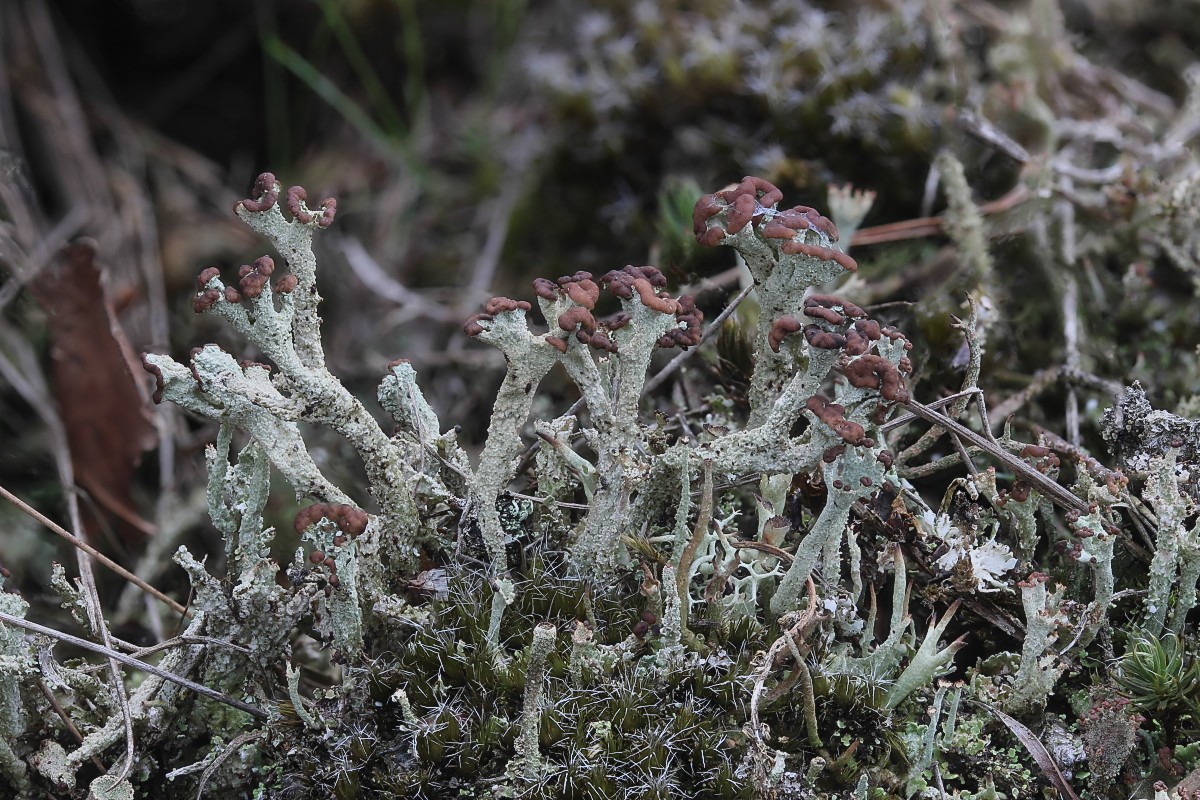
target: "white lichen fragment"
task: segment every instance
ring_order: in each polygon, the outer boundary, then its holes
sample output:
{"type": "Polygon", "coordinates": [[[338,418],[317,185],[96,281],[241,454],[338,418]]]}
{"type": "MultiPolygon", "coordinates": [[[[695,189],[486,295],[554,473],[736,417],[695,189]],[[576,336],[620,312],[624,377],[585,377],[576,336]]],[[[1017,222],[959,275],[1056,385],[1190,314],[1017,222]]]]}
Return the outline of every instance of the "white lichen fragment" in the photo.
{"type": "Polygon", "coordinates": [[[975,590],[979,592],[994,592],[1005,591],[1009,588],[1000,578],[1005,573],[1017,567],[1018,561],[1008,546],[991,538],[974,544],[959,528],[953,526],[949,517],[926,511],[920,519],[925,534],[946,547],[946,552],[934,561],[935,566],[947,572],[951,571],[962,561],[968,561],[975,584],[975,590]]]}

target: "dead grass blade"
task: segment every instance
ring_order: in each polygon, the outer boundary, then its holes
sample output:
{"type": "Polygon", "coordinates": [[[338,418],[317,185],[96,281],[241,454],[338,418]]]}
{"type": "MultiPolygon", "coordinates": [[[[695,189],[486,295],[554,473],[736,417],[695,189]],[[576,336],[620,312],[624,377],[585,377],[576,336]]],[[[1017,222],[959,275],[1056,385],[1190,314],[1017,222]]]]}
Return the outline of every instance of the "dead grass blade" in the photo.
{"type": "Polygon", "coordinates": [[[6,499],[22,511],[56,534],[63,538],[117,574],[134,584],[147,593],[166,604],[177,612],[190,617],[192,613],[182,605],[147,583],[136,575],[98,551],[81,539],[74,536],[52,520],[42,514],[0,485],[0,496],[6,499]]]}
{"type": "Polygon", "coordinates": [[[1053,758],[1033,732],[1016,719],[993,707],[980,703],[987,710],[1008,727],[1028,751],[1051,784],[1068,800],[1079,800],[1078,796],[1061,772],[1053,758]]]}

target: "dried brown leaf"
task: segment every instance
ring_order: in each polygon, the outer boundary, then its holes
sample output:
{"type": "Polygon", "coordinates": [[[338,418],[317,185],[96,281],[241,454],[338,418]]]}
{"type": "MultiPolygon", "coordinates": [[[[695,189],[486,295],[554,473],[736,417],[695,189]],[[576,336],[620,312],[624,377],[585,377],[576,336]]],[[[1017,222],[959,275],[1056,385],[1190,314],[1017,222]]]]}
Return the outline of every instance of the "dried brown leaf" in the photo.
{"type": "Polygon", "coordinates": [[[156,443],[155,429],[136,381],[133,366],[138,363],[119,326],[103,287],[92,244],[76,243],[65,247],[57,259],[31,282],[30,289],[49,317],[54,390],[67,431],[76,480],[106,513],[103,519],[87,515],[88,536],[94,541],[101,530],[111,526],[125,546],[135,546],[155,528],[137,513],[131,491],[133,474],[143,452],[156,443]]]}

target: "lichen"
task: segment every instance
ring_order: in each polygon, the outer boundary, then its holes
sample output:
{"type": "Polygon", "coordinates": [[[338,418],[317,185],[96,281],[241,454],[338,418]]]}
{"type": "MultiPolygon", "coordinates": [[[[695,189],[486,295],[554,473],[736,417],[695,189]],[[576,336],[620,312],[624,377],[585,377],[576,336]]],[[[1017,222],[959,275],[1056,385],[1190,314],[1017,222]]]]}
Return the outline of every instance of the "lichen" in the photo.
{"type": "MultiPolygon", "coordinates": [[[[208,515],[224,546],[207,559],[182,546],[174,554],[192,590],[183,636],[129,693],[129,720],[140,755],[126,772],[88,776],[95,797],[128,797],[159,770],[195,790],[249,786],[265,797],[504,796],[889,798],[1029,796],[1042,779],[1069,797],[1067,779],[1045,759],[1090,767],[1069,776],[1099,797],[1128,770],[1165,771],[1138,754],[1138,736],[1159,746],[1165,766],[1197,724],[1193,612],[1200,573],[1195,422],[1154,409],[1135,384],[1102,422],[1123,475],[1041,430],[1036,441],[993,435],[978,388],[987,339],[980,302],[962,324],[965,394],[926,404],[918,399],[923,354],[883,310],[854,302],[864,284],[833,223],[809,206],[781,207],[783,191],[755,176],[697,200],[692,222],[698,245],[732,247],[748,268],[757,302],[741,409],[726,386],[672,419],[644,396],[658,352],[702,346],[705,318],[693,296],[669,292],[667,275],[648,265],[535,280],[531,300],[491,297],[463,330],[501,353],[505,370],[481,448],[468,447],[427,402],[416,367],[401,359],[389,364],[376,397],[396,426],[391,435],[325,365],[313,237],[333,222],[335,203],[309,210],[301,188],[287,191],[291,220],[278,207],[282,187],[268,172],[236,212],[287,259],[285,279],[266,256],[243,268],[234,288],[212,267],[200,274],[194,308],[225,320],[272,364],[241,363],[216,344],[196,349],[186,363],[147,354],[159,397],[218,425],[206,454],[208,515]],[[336,486],[310,448],[309,424],[333,431],[360,460],[365,486],[336,486]],[[272,559],[271,470],[289,482],[302,506],[293,518],[295,554],[282,567],[272,559]],[[553,406],[540,384],[559,365],[581,400],[570,411],[553,406]],[[924,479],[954,465],[965,470],[934,504],[924,479]],[[172,677],[188,675],[218,694],[199,699],[172,677]],[[938,429],[913,441],[903,429],[920,419],[938,429]],[[1148,560],[1149,576],[1131,575],[1123,560],[1148,560]],[[963,417],[972,396],[981,407],[978,423],[963,417]],[[1052,733],[1052,757],[1032,730],[1052,733]],[[1145,592],[1142,613],[1121,602],[1145,592]],[[1068,692],[1080,719],[1066,721],[1068,692]]],[[[0,645],[0,776],[19,791],[74,786],[85,763],[115,754],[127,734],[119,699],[79,661],[57,662],[49,646],[30,642],[5,623],[0,645]],[[72,742],[46,694],[81,723],[72,742]]],[[[936,162],[951,206],[943,223],[976,285],[996,277],[985,229],[961,163],[947,153],[936,162]]],[[[52,580],[69,613],[86,622],[86,599],[59,569],[52,580]]],[[[835,192],[838,218],[858,228],[871,198],[835,192]]],[[[0,609],[18,624],[28,611],[22,599],[0,593],[0,609]]]]}

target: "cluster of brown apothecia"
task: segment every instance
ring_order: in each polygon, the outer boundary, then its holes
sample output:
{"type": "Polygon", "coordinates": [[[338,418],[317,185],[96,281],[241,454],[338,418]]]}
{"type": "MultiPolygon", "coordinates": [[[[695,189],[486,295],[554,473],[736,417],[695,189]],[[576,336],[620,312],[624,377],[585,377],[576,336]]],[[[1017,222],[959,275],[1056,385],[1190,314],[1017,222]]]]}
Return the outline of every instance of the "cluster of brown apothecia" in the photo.
{"type": "MultiPolygon", "coordinates": [[[[319,228],[327,228],[335,219],[337,204],[335,198],[327,198],[321,202],[319,213],[308,210],[304,203],[307,199],[307,192],[302,186],[292,186],[286,192],[286,203],[294,219],[306,225],[315,221],[319,228]]],[[[279,189],[277,179],[273,173],[265,172],[257,177],[251,198],[239,200],[235,205],[235,211],[238,205],[251,212],[264,212],[274,207],[278,199],[279,189]]]]}
{"type": "Polygon", "coordinates": [[[913,346],[901,332],[891,326],[882,326],[875,320],[867,318],[866,311],[854,304],[831,295],[814,294],[804,299],[802,314],[815,322],[803,325],[791,315],[784,315],[773,322],[769,336],[769,344],[776,353],[787,335],[801,330],[810,346],[821,349],[845,351],[846,355],[854,357],[843,365],[842,371],[850,384],[856,387],[877,389],[885,400],[892,402],[907,402],[910,396],[902,375],[912,372],[911,362],[907,356],[901,357],[898,367],[882,356],[867,353],[871,343],[885,337],[895,342],[902,342],[906,351],[913,346]]]}
{"type": "Polygon", "coordinates": [[[632,630],[632,634],[639,639],[645,638],[651,631],[657,627],[659,621],[657,616],[653,611],[645,610],[640,613],[639,620],[634,626],[632,630]]]}
{"type": "MultiPolygon", "coordinates": [[[[611,334],[629,324],[632,316],[625,310],[598,320],[593,315],[602,287],[621,300],[631,300],[636,293],[641,305],[661,313],[674,315],[678,324],[659,338],[657,344],[664,348],[679,347],[684,349],[699,344],[702,334],[703,315],[690,294],[674,298],[665,289],[668,280],[654,266],[630,266],[610,271],[596,281],[591,272],[581,271],[557,279],[537,278],[532,283],[535,295],[551,304],[566,299],[575,304],[558,314],[544,340],[562,353],[567,351],[569,337],[573,334],[578,341],[600,351],[616,353],[619,347],[611,334]]],[[[530,311],[531,303],[503,297],[492,297],[485,305],[484,311],[469,318],[462,328],[469,336],[476,336],[484,331],[481,321],[491,321],[497,314],[515,310],[530,311]]]]}
{"type": "MultiPolygon", "coordinates": [[[[199,314],[212,308],[223,297],[228,303],[237,303],[244,299],[253,299],[259,297],[275,269],[274,260],[268,256],[262,256],[254,261],[252,265],[242,265],[239,269],[239,290],[231,286],[226,286],[223,290],[208,286],[212,279],[220,276],[218,267],[209,267],[203,270],[197,278],[198,293],[193,302],[194,311],[199,314]]],[[[294,275],[286,275],[275,282],[274,291],[281,294],[287,294],[294,290],[298,282],[294,275]]]]}
{"type": "MultiPolygon", "coordinates": [[[[802,331],[810,347],[829,350],[844,350],[845,356],[838,367],[851,386],[878,390],[882,400],[876,412],[877,421],[881,423],[891,403],[908,401],[910,397],[904,377],[913,368],[907,355],[900,358],[898,366],[886,358],[868,352],[872,342],[886,338],[908,350],[913,346],[899,330],[869,318],[864,310],[853,303],[831,295],[814,294],[804,299],[802,315],[814,321],[804,325],[792,315],[785,315],[773,321],[768,337],[769,346],[777,353],[787,335],[802,331]]],[[[847,418],[845,407],[817,394],[807,400],[807,409],[840,436],[848,446],[874,447],[875,443],[862,425],[847,418]]],[[[825,451],[824,462],[830,463],[845,451],[843,445],[825,451]]],[[[893,457],[886,449],[878,455],[885,468],[890,467],[893,457]]]]}
{"type": "Polygon", "coordinates": [[[856,271],[857,265],[853,258],[839,250],[795,239],[797,232],[808,230],[818,231],[833,243],[839,240],[837,225],[811,207],[799,206],[783,210],[773,208],[783,197],[782,191],[765,179],[747,175],[737,186],[703,196],[693,209],[693,226],[698,242],[706,246],[715,246],[723,243],[726,236],[738,234],[749,225],[754,225],[765,239],[779,240],[780,252],[790,255],[805,255],[822,260],[832,261],[849,271],[856,271]],[[724,223],[709,227],[707,222],[725,210],[724,223]]]}
{"type": "MultiPolygon", "coordinates": [[[[366,529],[370,519],[367,513],[349,504],[317,503],[301,509],[295,518],[294,527],[297,534],[302,534],[323,519],[336,525],[341,533],[334,536],[332,543],[334,547],[340,547],[363,533],[366,529]]],[[[324,566],[328,571],[326,593],[340,585],[334,557],[317,548],[309,554],[309,561],[315,566],[324,566]]]]}

